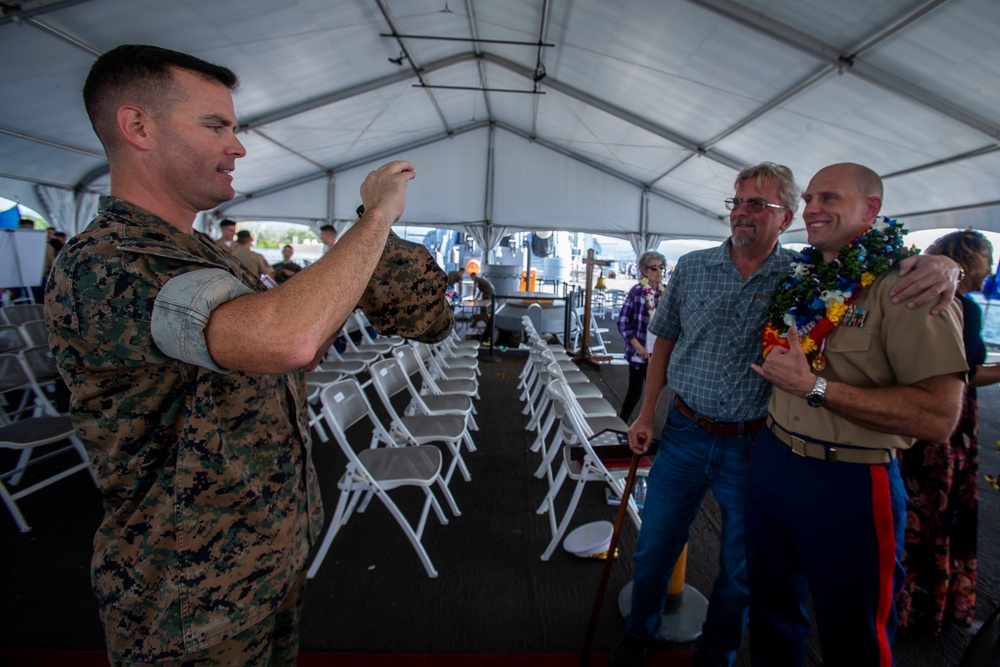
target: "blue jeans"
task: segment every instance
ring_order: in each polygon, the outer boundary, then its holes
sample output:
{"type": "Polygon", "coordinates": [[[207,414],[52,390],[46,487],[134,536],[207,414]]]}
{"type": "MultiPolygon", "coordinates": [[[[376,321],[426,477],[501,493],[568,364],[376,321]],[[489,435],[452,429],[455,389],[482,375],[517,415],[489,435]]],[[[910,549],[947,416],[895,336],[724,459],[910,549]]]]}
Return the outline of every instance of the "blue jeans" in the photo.
{"type": "Polygon", "coordinates": [[[700,655],[712,665],[732,665],[742,642],[747,619],[748,593],[744,532],[745,495],[751,447],[759,431],[737,436],[718,436],[707,433],[673,407],[670,412],[662,434],[659,451],[648,478],[648,487],[635,556],[631,610],[626,619],[627,632],[636,639],[653,640],[659,631],[668,588],[674,565],[689,537],[691,526],[709,489],[721,507],[722,525],[718,574],[709,599],[708,613],[698,645],[700,655]]]}

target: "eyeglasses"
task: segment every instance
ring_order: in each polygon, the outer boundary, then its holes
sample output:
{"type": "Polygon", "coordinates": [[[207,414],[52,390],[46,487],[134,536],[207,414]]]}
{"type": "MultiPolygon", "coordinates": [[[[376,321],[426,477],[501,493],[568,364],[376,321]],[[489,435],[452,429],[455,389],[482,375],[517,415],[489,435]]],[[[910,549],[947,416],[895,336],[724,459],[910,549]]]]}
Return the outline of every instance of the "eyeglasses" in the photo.
{"type": "Polygon", "coordinates": [[[735,210],[745,204],[747,210],[751,213],[760,213],[766,208],[771,208],[791,210],[789,207],[770,203],[760,198],[740,199],[742,198],[730,198],[723,201],[728,210],[735,210]]]}
{"type": "Polygon", "coordinates": [[[659,264],[657,265],[652,265],[645,267],[647,271],[648,270],[658,271],[662,271],[665,269],[665,265],[659,264]]]}

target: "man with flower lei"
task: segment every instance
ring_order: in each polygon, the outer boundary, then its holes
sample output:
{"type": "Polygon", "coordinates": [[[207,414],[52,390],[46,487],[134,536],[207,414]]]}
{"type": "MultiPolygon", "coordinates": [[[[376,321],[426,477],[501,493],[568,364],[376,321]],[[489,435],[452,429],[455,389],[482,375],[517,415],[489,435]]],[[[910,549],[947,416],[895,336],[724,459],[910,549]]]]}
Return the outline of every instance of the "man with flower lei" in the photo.
{"type": "Polygon", "coordinates": [[[891,295],[901,276],[888,268],[910,253],[902,247],[900,226],[878,216],[882,202],[882,181],[872,170],[857,164],[836,164],[818,171],[804,193],[806,229],[811,248],[776,292],[764,336],[765,362],[752,368],[775,386],[768,408],[768,426],[756,441],[749,471],[746,512],[747,562],[750,586],[751,651],[755,665],[802,665],[808,638],[807,596],[813,600],[825,664],[892,665],[891,644],[897,626],[894,598],[903,583],[902,556],[906,498],[895,453],[921,438],[941,442],[949,437],[959,415],[966,368],[959,305],[954,301],[937,317],[928,317],[929,306],[915,309],[893,307],[891,295]]]}

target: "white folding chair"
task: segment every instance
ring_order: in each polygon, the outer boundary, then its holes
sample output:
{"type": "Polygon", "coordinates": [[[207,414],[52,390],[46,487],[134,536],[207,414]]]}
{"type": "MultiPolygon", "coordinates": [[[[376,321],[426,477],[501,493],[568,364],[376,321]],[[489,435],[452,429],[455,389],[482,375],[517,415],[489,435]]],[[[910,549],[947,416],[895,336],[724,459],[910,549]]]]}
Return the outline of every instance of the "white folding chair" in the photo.
{"type": "Polygon", "coordinates": [[[389,343],[393,348],[406,343],[405,339],[398,336],[391,336],[379,334],[371,324],[370,321],[361,309],[358,308],[353,311],[352,316],[355,320],[361,332],[361,344],[366,345],[372,343],[389,343]]]}
{"type": "Polygon", "coordinates": [[[447,393],[431,383],[423,382],[419,367],[419,362],[415,357],[415,352],[411,346],[400,346],[393,353],[408,381],[408,389],[411,393],[411,401],[404,412],[407,416],[419,413],[425,414],[437,412],[444,414],[465,414],[470,432],[480,430],[474,418],[477,411],[471,396],[463,393],[447,393]]]}
{"type": "MultiPolygon", "coordinates": [[[[592,309],[590,317],[590,352],[604,355],[608,354],[606,344],[602,336],[603,333],[608,333],[611,329],[598,326],[592,309]]],[[[580,349],[581,345],[580,339],[583,332],[583,322],[585,315],[585,306],[580,306],[572,309],[572,317],[575,323],[574,326],[575,334],[573,340],[573,348],[576,350],[580,349]]]]}
{"type": "MultiPolygon", "coordinates": [[[[565,384],[557,378],[553,378],[546,387],[559,407],[561,420],[571,434],[572,440],[562,446],[563,460],[545,498],[536,513],[548,515],[552,538],[541,558],[547,562],[564,536],[578,504],[585,484],[591,481],[603,481],[619,495],[623,496],[625,471],[621,470],[609,471],[589,443],[599,431],[608,430],[627,432],[629,426],[617,417],[607,417],[588,420],[582,413],[565,384]],[[557,518],[556,499],[564,481],[568,478],[576,482],[570,501],[561,518],[557,518]],[[581,460],[574,460],[571,449],[573,445],[584,448],[581,460]]],[[[627,500],[630,515],[637,528],[641,523],[637,506],[630,496],[627,500]]],[[[640,474],[648,474],[648,467],[643,467],[640,474]]]]}
{"type": "Polygon", "coordinates": [[[31,320],[22,323],[19,327],[24,338],[30,345],[47,345],[48,341],[46,328],[44,320],[31,320]]]}
{"type": "Polygon", "coordinates": [[[376,415],[358,383],[352,379],[346,379],[324,388],[320,395],[324,420],[347,458],[346,470],[338,483],[340,495],[323,541],[307,572],[307,578],[313,578],[323,562],[335,536],[354,512],[364,512],[373,495],[378,498],[394,518],[415,550],[429,577],[434,578],[438,574],[421,542],[429,511],[433,508],[440,524],[449,523],[430,487],[436,485],[444,496],[454,516],[460,516],[460,511],[441,475],[442,459],[440,450],[432,446],[397,447],[391,446],[379,447],[380,442],[389,445],[393,440],[376,415]],[[408,486],[421,488],[426,497],[415,529],[389,495],[390,490],[408,486]],[[374,427],[368,449],[356,450],[345,434],[349,428],[367,418],[374,427]]]}
{"type": "Polygon", "coordinates": [[[44,308],[43,304],[17,304],[6,306],[0,309],[0,317],[6,323],[11,325],[18,326],[25,322],[45,319],[44,308]]]}
{"type": "Polygon", "coordinates": [[[19,528],[20,532],[27,532],[31,529],[16,503],[20,499],[52,484],[78,471],[87,470],[97,487],[97,481],[84,447],[75,434],[71,419],[67,416],[41,416],[22,419],[0,427],[0,449],[8,449],[21,452],[16,468],[0,475],[0,495],[19,528]],[[18,486],[27,467],[69,452],[73,452],[79,457],[80,462],[42,479],[30,486],[12,493],[9,486],[18,486]],[[62,441],[68,441],[67,445],[32,458],[28,456],[35,448],[56,444],[62,441]]]}
{"type": "Polygon", "coordinates": [[[377,341],[372,339],[370,335],[360,323],[357,314],[360,311],[355,310],[348,318],[343,327],[343,338],[348,352],[358,352],[363,350],[376,352],[381,357],[390,353],[395,345],[391,342],[382,340],[377,341]],[[361,343],[354,342],[355,334],[361,343]]]}
{"type": "MultiPolygon", "coordinates": [[[[415,351],[414,357],[418,363],[421,376],[426,386],[436,393],[464,394],[478,400],[478,381],[473,377],[464,376],[459,372],[447,373],[442,369],[434,364],[434,359],[428,346],[418,343],[410,347],[415,351]]],[[[395,354],[399,355],[399,351],[406,348],[399,348],[395,354]]]]}
{"type": "Polygon", "coordinates": [[[391,420],[389,431],[399,445],[425,445],[439,442],[444,443],[452,456],[452,460],[444,476],[445,482],[450,484],[455,468],[459,469],[465,481],[471,481],[471,476],[461,454],[461,447],[463,443],[470,446],[470,451],[474,450],[465,417],[456,415],[417,415],[407,416],[400,414],[392,402],[393,397],[406,389],[407,379],[395,358],[384,360],[373,365],[371,375],[377,393],[391,420]]]}
{"type": "Polygon", "coordinates": [[[29,346],[32,342],[26,338],[24,333],[20,327],[8,324],[0,324],[0,354],[11,353],[15,353],[29,346]]]}

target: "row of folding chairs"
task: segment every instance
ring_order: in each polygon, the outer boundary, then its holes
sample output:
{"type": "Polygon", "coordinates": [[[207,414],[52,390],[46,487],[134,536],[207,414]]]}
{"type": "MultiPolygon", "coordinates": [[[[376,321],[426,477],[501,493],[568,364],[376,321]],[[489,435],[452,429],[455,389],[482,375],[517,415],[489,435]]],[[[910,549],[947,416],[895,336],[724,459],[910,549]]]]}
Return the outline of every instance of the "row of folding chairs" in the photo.
{"type": "Polygon", "coordinates": [[[18,326],[25,322],[44,320],[44,308],[43,304],[14,304],[0,307],[0,324],[5,324],[18,326]]]}
{"type": "MultiPolygon", "coordinates": [[[[541,457],[534,476],[546,482],[546,494],[536,512],[547,516],[552,537],[542,555],[542,560],[548,561],[566,534],[587,482],[596,482],[606,485],[620,498],[623,494],[625,470],[607,468],[593,446],[605,434],[627,433],[628,425],[617,416],[617,410],[603,397],[602,393],[576,365],[561,346],[548,343],[539,336],[529,318],[521,322],[530,345],[528,359],[519,376],[520,400],[524,403],[523,414],[529,417],[525,429],[536,433],[530,449],[541,457]],[[568,479],[574,486],[566,507],[560,516],[557,506],[558,496],[568,479]]],[[[627,499],[630,516],[638,528],[640,516],[634,500],[631,496],[627,499]]]]}
{"type": "MultiPolygon", "coordinates": [[[[328,431],[347,459],[345,470],[338,483],[339,497],[323,540],[306,574],[311,578],[318,572],[338,532],[354,514],[364,512],[374,496],[383,504],[408,538],[429,578],[438,574],[421,540],[432,510],[442,526],[449,523],[437,495],[441,495],[454,517],[461,514],[450,489],[456,470],[466,482],[472,479],[463,454],[477,451],[472,434],[477,430],[475,402],[479,395],[478,342],[450,339],[436,345],[406,342],[388,347],[377,359],[365,360],[367,381],[349,375],[323,384],[313,383],[319,398],[317,432],[328,431]],[[425,497],[417,521],[410,522],[390,495],[390,491],[405,486],[422,488],[425,497]],[[353,442],[346,433],[361,422],[371,429],[367,442],[353,442]],[[364,388],[371,384],[386,417],[375,411],[364,388]]],[[[358,352],[372,352],[363,344],[357,344],[358,352]]]]}
{"type": "Polygon", "coordinates": [[[0,448],[18,452],[18,460],[13,469],[0,473],[0,497],[22,533],[31,529],[16,501],[79,471],[87,471],[97,486],[97,481],[82,443],[76,435],[69,416],[58,414],[50,388],[58,381],[58,374],[46,340],[44,320],[23,318],[40,315],[40,305],[14,305],[0,310],[7,324],[0,325],[0,448]],[[21,486],[29,467],[62,456],[62,461],[71,460],[72,464],[65,467],[47,464],[44,475],[28,486],[21,486]],[[35,449],[47,447],[41,455],[35,449]]]}

